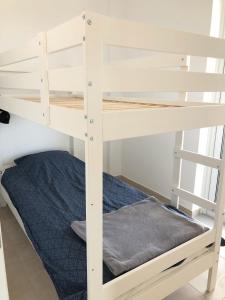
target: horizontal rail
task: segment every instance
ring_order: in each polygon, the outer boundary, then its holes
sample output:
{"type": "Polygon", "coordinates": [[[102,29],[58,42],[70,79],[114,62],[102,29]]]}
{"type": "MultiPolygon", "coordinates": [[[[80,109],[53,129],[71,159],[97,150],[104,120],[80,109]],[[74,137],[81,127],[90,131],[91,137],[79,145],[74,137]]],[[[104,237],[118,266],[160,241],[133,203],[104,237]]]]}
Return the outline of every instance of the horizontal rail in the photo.
{"type": "Polygon", "coordinates": [[[103,76],[103,90],[106,92],[154,92],[203,92],[225,91],[225,75],[221,74],[204,73],[164,70],[160,70],[156,68],[143,69],[139,68],[106,66],[108,67],[104,67],[103,76]]]}
{"type": "Polygon", "coordinates": [[[36,72],[37,73],[14,73],[8,74],[10,73],[3,75],[1,72],[0,77],[0,88],[5,89],[31,89],[35,90],[40,89],[41,85],[41,78],[40,73],[36,72]]]}
{"type": "Polygon", "coordinates": [[[206,127],[216,126],[225,124],[225,105],[213,105],[208,105],[177,107],[159,108],[138,110],[103,112],[103,135],[104,141],[109,141],[130,138],[145,136],[156,134],[181,131],[182,130],[188,130],[206,127]]]}
{"type": "Polygon", "coordinates": [[[13,64],[17,63],[31,59],[38,57],[40,53],[39,38],[39,36],[37,36],[29,42],[24,46],[20,48],[7,51],[0,54],[0,67],[2,67],[13,64]]]}
{"type": "Polygon", "coordinates": [[[188,55],[206,57],[212,57],[224,59],[225,57],[225,40],[193,33],[185,32],[157,27],[149,24],[144,24],[139,22],[135,22],[110,18],[108,17],[98,16],[102,18],[103,41],[109,45],[157,51],[188,55]]]}
{"type": "Polygon", "coordinates": [[[48,43],[47,48],[48,53],[50,53],[62,50],[80,45],[83,41],[83,37],[85,36],[84,31],[85,33],[85,24],[84,20],[81,15],[67,22],[62,24],[47,32],[47,39],[48,43]]]}
{"type": "Polygon", "coordinates": [[[39,103],[11,97],[5,96],[0,96],[0,109],[6,110],[7,111],[11,113],[34,122],[41,123],[39,124],[44,124],[45,120],[43,116],[43,106],[39,103]]]}
{"type": "Polygon", "coordinates": [[[117,60],[112,62],[111,63],[112,66],[123,67],[128,66],[132,67],[145,68],[153,67],[164,68],[183,67],[187,66],[187,59],[184,55],[164,54],[155,54],[149,57],[133,58],[121,60],[117,60]]]}
{"type": "Polygon", "coordinates": [[[23,61],[23,63],[7,65],[3,67],[0,68],[0,72],[15,72],[22,73],[33,72],[37,71],[37,70],[39,66],[39,62],[38,58],[37,60],[30,59],[30,60],[23,61]]]}
{"type": "Polygon", "coordinates": [[[180,188],[174,187],[172,190],[173,193],[178,196],[184,199],[184,200],[189,202],[195,204],[200,207],[211,210],[215,210],[216,206],[216,203],[212,202],[205,198],[197,196],[192,193],[180,188]]]}
{"type": "Polygon", "coordinates": [[[137,300],[144,300],[149,299],[160,300],[165,297],[169,295],[176,290],[181,287],[192,279],[199,275],[210,268],[213,264],[215,259],[214,260],[215,255],[211,251],[198,257],[192,261],[183,266],[179,267],[172,272],[156,282],[147,286],[143,290],[138,293],[133,295],[134,296],[126,299],[137,300]]]}
{"type": "Polygon", "coordinates": [[[49,127],[63,133],[76,138],[83,140],[85,139],[85,129],[84,131],[85,125],[84,112],[81,110],[77,110],[69,108],[62,107],[54,105],[50,105],[50,123],[49,127]]]}
{"type": "Polygon", "coordinates": [[[176,150],[175,151],[175,156],[179,158],[181,158],[185,160],[200,164],[213,168],[220,169],[221,159],[217,159],[212,157],[206,156],[192,152],[178,149],[176,150]]]}
{"type": "Polygon", "coordinates": [[[85,78],[84,68],[80,67],[76,67],[72,68],[65,68],[55,69],[49,70],[49,88],[50,90],[61,91],[69,91],[80,92],[84,90],[84,86],[85,78]]]}
{"type": "Polygon", "coordinates": [[[144,264],[109,282],[104,285],[104,299],[113,300],[121,295],[138,286],[151,278],[156,275],[167,269],[178,262],[189,257],[198,251],[206,247],[215,241],[215,233],[213,229],[207,232],[177,247],[159,256],[144,264]]]}

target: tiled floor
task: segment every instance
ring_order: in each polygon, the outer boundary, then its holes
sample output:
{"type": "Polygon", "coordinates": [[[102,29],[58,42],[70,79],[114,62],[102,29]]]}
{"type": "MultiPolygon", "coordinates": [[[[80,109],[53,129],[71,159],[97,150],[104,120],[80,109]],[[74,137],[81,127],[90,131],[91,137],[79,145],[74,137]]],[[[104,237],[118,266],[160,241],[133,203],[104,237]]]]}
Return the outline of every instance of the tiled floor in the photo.
{"type": "MultiPolygon", "coordinates": [[[[8,208],[0,208],[0,216],[3,232],[3,239],[5,254],[7,273],[10,297],[10,300],[57,300],[58,298],[51,282],[38,257],[14,218],[8,208]]],[[[215,292],[211,294],[205,294],[206,282],[207,274],[203,274],[193,280],[185,286],[166,298],[166,300],[225,300],[225,249],[221,252],[218,281],[215,292]]],[[[153,299],[145,299],[148,300],[155,300],[153,299]]]]}

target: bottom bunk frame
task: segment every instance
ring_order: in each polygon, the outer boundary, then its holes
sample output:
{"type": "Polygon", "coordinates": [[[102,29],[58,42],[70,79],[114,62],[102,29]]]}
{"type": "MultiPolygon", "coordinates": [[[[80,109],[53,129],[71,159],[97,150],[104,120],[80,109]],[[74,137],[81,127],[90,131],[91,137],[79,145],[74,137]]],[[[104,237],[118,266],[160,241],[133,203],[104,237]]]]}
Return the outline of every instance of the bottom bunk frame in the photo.
{"type": "MultiPolygon", "coordinates": [[[[130,271],[103,285],[103,298],[109,300],[144,300],[149,299],[160,300],[167,296],[195,277],[209,269],[215,264],[215,253],[214,249],[215,235],[215,230],[212,229],[185,243],[130,271]],[[182,260],[183,262],[179,264],[182,260]]],[[[21,218],[4,187],[0,183],[0,191],[5,202],[18,222],[31,244],[32,243],[27,235],[21,218]]]]}

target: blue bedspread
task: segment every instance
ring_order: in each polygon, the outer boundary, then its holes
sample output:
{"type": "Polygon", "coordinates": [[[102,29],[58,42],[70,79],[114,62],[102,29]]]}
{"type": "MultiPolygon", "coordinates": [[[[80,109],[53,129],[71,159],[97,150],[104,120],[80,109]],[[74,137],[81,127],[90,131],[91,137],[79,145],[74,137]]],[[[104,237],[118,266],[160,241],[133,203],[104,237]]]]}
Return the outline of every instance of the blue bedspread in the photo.
{"type": "MultiPolygon", "coordinates": [[[[17,209],[24,223],[26,231],[41,259],[55,286],[61,300],[87,300],[86,289],[86,248],[85,244],[72,230],[70,226],[73,220],[85,220],[85,172],[84,163],[66,152],[58,151],[51,151],[28,156],[16,160],[17,166],[9,169],[5,172],[2,179],[2,183],[9,195],[14,205],[17,209]]],[[[129,186],[123,182],[109,175],[104,174],[104,212],[109,212],[111,211],[146,198],[145,194],[129,186]]],[[[108,269],[104,265],[104,282],[108,281],[114,277],[108,269]]]]}

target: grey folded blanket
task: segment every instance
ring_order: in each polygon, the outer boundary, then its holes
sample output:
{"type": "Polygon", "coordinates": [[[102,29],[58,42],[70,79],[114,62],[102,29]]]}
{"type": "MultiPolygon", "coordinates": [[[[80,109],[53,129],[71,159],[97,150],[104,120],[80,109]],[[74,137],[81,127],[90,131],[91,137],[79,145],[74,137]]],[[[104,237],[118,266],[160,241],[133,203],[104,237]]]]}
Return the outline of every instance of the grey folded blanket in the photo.
{"type": "MultiPolygon", "coordinates": [[[[200,224],[187,216],[183,216],[176,211],[170,210],[158,202],[153,196],[128,206],[123,207],[119,210],[104,214],[103,219],[103,226],[104,230],[103,239],[103,257],[105,263],[113,274],[117,276],[140,265],[173,248],[199,235],[208,230],[200,224]]],[[[86,221],[75,221],[70,225],[76,234],[86,241],[86,221]]]]}

